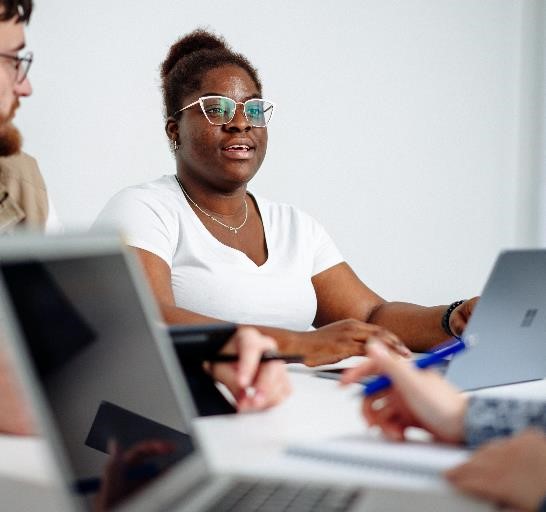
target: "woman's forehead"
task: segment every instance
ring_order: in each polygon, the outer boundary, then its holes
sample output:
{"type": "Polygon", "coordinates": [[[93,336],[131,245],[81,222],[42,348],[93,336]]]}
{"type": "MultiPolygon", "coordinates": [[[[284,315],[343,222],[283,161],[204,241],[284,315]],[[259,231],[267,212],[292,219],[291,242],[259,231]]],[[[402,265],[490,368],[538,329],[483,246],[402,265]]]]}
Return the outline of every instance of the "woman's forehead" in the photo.
{"type": "Polygon", "coordinates": [[[251,97],[255,97],[259,92],[256,84],[247,71],[238,66],[229,65],[231,66],[224,66],[210,70],[203,75],[200,89],[197,95],[200,96],[215,94],[227,96],[237,101],[240,101],[251,97]]]}

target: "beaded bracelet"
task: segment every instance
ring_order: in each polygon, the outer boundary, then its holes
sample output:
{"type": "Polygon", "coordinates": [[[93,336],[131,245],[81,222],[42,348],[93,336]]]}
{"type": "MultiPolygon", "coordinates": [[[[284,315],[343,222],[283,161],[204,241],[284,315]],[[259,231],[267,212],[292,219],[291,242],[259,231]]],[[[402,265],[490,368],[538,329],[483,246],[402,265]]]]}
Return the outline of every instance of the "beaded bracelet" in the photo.
{"type": "Polygon", "coordinates": [[[449,336],[453,337],[457,337],[451,330],[449,323],[450,318],[451,314],[458,306],[462,304],[466,300],[459,300],[450,304],[446,310],[442,317],[441,324],[443,329],[449,336]]]}

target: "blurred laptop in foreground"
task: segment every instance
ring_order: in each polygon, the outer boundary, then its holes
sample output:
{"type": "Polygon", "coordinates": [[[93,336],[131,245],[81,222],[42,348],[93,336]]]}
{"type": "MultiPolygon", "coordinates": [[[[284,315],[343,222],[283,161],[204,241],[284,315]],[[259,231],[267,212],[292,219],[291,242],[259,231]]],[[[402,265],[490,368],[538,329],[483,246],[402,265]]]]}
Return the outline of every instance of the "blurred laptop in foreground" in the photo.
{"type": "Polygon", "coordinates": [[[168,334],[155,320],[158,316],[149,291],[137,265],[116,238],[87,235],[82,237],[14,238],[0,247],[0,306],[11,342],[9,346],[36,414],[38,425],[50,445],[55,462],[63,510],[182,510],[186,511],[227,510],[318,510],[403,510],[410,501],[419,511],[468,510],[465,500],[451,502],[453,497],[346,487],[266,480],[239,479],[214,474],[207,466],[201,443],[191,428],[195,410],[168,334]]]}

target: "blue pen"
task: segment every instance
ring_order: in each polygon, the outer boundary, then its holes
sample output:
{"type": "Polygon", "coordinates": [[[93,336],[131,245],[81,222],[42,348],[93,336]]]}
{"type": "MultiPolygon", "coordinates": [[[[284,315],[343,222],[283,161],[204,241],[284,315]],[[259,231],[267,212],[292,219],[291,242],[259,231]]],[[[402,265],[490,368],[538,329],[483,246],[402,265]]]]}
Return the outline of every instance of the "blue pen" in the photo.
{"type": "MultiPolygon", "coordinates": [[[[467,348],[469,344],[461,338],[458,339],[452,338],[427,355],[414,361],[415,367],[422,369],[426,368],[443,361],[445,357],[455,354],[467,348]]],[[[389,377],[382,375],[373,380],[364,386],[363,391],[364,396],[368,396],[390,387],[391,381],[389,377]]]]}

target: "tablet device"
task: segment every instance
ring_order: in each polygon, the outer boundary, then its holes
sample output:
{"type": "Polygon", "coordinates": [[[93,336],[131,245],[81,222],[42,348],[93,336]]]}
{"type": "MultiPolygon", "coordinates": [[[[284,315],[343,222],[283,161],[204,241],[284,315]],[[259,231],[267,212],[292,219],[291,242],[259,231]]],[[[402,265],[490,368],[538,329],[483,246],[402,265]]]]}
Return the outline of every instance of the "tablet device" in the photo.
{"type": "Polygon", "coordinates": [[[195,325],[173,325],[168,328],[179,364],[185,376],[199,415],[204,416],[235,413],[236,409],[217,387],[213,379],[203,368],[203,362],[220,351],[237,330],[237,325],[229,323],[219,323],[215,324],[195,325]]]}
{"type": "Polygon", "coordinates": [[[176,353],[180,362],[193,361],[205,361],[209,357],[218,353],[237,330],[237,325],[230,323],[216,323],[218,324],[194,325],[190,326],[186,325],[172,325],[168,328],[170,336],[173,342],[176,353]]]}

